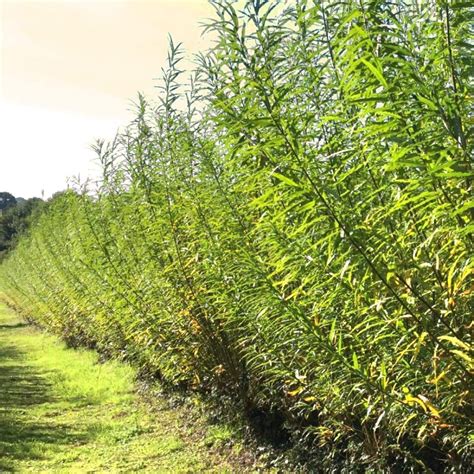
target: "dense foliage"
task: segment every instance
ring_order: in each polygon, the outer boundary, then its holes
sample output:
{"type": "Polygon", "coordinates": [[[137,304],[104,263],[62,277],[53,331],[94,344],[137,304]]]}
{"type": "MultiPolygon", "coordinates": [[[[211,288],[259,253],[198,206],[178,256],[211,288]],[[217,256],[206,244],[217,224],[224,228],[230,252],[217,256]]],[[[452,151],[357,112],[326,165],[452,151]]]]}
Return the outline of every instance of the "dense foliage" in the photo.
{"type": "Polygon", "coordinates": [[[7,192],[0,192],[0,212],[1,212],[8,208],[17,204],[17,199],[11,194],[7,192]]]}
{"type": "Polygon", "coordinates": [[[398,466],[399,471],[463,469],[472,451],[470,382],[472,373],[471,344],[473,300],[473,161],[472,66],[468,51],[472,45],[472,10],[460,1],[346,0],[339,2],[299,0],[286,3],[254,0],[237,10],[233,1],[213,1],[217,17],[207,26],[217,40],[213,48],[201,56],[189,86],[181,85],[179,46],[172,44],[158,105],[139,99],[137,119],[109,145],[98,143],[96,149],[104,166],[100,189],[60,195],[0,269],[6,298],[40,324],[75,342],[93,345],[110,354],[122,354],[168,381],[234,395],[246,409],[279,415],[291,432],[318,446],[321,470],[356,470],[354,462],[367,466],[398,466]]]}
{"type": "Polygon", "coordinates": [[[0,193],[0,261],[11,251],[14,249],[20,237],[29,227],[35,215],[39,213],[44,203],[41,199],[37,198],[24,199],[15,197],[9,193],[0,193]]]}

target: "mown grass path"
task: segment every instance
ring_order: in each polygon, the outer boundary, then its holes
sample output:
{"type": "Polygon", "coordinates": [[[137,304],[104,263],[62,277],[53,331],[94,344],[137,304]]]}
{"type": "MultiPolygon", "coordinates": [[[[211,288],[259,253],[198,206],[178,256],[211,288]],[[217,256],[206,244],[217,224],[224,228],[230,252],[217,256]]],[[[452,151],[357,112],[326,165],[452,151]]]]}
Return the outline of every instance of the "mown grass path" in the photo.
{"type": "Polygon", "coordinates": [[[134,392],[134,371],[127,365],[115,362],[98,363],[98,356],[92,351],[67,349],[57,338],[37,331],[24,323],[15,313],[0,304],[0,472],[68,473],[133,472],[236,472],[224,456],[206,449],[211,437],[218,438],[223,433],[204,433],[201,440],[189,433],[179,409],[172,409],[163,402],[156,401],[152,408],[143,402],[134,392]]]}

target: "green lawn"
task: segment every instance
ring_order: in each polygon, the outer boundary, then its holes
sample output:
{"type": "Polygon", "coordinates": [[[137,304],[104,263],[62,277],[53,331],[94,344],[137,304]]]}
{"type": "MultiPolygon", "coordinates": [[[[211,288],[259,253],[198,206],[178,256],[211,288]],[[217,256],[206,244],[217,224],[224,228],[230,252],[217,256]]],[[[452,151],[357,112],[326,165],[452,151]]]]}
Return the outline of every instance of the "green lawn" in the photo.
{"type": "Polygon", "coordinates": [[[233,435],[226,426],[209,427],[201,420],[195,430],[185,421],[187,408],[171,409],[164,400],[155,400],[151,406],[135,394],[134,369],[122,363],[115,362],[99,363],[97,354],[91,351],[69,349],[58,339],[29,327],[4,306],[0,306],[0,472],[65,472],[69,473],[132,472],[240,472],[248,470],[241,465],[237,467],[229,460],[238,457],[239,443],[226,451],[216,449],[216,444],[233,435]]]}

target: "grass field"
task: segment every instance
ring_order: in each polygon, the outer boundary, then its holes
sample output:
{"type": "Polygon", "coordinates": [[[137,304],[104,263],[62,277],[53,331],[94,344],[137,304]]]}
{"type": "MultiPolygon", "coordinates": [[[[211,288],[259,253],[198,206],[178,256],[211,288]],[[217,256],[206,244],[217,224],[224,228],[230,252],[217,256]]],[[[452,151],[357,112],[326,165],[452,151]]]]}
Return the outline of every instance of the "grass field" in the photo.
{"type": "MultiPolygon", "coordinates": [[[[69,349],[55,337],[40,332],[23,323],[16,314],[0,305],[0,472],[65,472],[69,473],[106,472],[234,472],[237,468],[228,460],[242,448],[237,444],[225,453],[218,449],[220,443],[228,440],[232,433],[227,426],[206,426],[202,420],[196,419],[194,426],[190,426],[188,408],[171,409],[163,400],[154,400],[152,406],[136,395],[134,381],[135,371],[125,364],[114,362],[98,363],[98,355],[91,351],[69,349]]],[[[237,470],[247,470],[242,465],[237,470]]]]}

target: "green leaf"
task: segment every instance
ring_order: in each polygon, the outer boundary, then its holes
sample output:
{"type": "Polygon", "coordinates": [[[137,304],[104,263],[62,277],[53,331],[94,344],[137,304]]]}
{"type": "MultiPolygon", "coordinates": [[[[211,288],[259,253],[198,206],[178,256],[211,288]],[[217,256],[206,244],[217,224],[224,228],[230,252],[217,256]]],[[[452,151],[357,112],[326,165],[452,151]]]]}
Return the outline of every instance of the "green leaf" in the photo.
{"type": "Polygon", "coordinates": [[[388,84],[383,75],[382,71],[377,67],[368,61],[363,58],[359,59],[372,73],[375,77],[380,83],[382,85],[386,88],[388,88],[388,84]]]}
{"type": "Polygon", "coordinates": [[[282,182],[290,186],[295,187],[300,187],[300,185],[288,177],[276,172],[275,171],[272,175],[282,182]]]}

